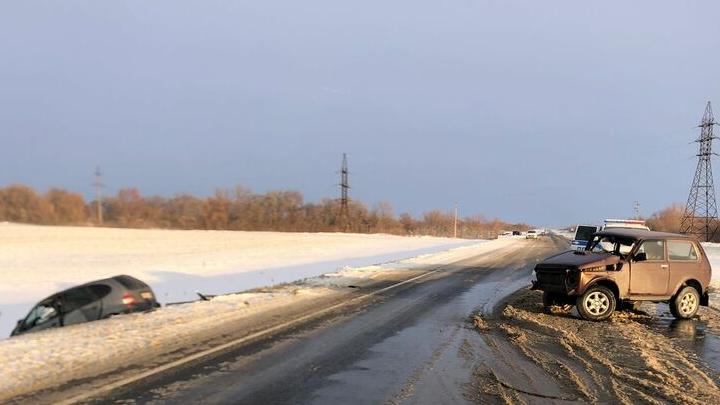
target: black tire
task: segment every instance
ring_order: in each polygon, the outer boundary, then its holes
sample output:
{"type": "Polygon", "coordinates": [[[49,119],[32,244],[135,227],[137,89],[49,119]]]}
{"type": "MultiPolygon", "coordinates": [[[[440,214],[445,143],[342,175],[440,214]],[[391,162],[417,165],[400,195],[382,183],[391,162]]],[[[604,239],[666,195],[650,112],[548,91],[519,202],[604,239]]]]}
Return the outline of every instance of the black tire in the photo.
{"type": "Polygon", "coordinates": [[[583,319],[594,321],[602,321],[608,319],[612,314],[616,307],[616,299],[613,293],[607,287],[595,285],[588,288],[582,295],[578,297],[576,305],[578,312],[583,319]]]}
{"type": "Polygon", "coordinates": [[[669,305],[672,315],[677,319],[689,319],[695,316],[699,308],[700,300],[700,293],[693,287],[689,286],[685,286],[670,300],[669,305]]]}

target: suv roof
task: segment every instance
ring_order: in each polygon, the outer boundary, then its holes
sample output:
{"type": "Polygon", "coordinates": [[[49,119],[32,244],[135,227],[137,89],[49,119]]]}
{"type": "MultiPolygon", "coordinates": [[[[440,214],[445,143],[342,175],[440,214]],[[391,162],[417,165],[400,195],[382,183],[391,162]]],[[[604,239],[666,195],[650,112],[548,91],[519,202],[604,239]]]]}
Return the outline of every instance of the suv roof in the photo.
{"type": "Polygon", "coordinates": [[[673,238],[674,239],[683,239],[694,240],[695,238],[689,235],[685,235],[673,233],[650,231],[641,229],[627,228],[606,228],[605,230],[597,232],[593,235],[604,236],[617,236],[637,240],[658,238],[659,239],[673,238]]]}
{"type": "Polygon", "coordinates": [[[126,288],[130,290],[135,290],[143,288],[149,288],[146,284],[139,280],[133,277],[126,275],[116,275],[116,276],[95,280],[71,287],[65,289],[55,293],[47,297],[43,300],[63,294],[75,289],[85,287],[96,284],[112,282],[116,282],[120,284],[126,288]],[[135,284],[131,286],[125,283],[133,283],[133,282],[141,284],[135,284]]]}

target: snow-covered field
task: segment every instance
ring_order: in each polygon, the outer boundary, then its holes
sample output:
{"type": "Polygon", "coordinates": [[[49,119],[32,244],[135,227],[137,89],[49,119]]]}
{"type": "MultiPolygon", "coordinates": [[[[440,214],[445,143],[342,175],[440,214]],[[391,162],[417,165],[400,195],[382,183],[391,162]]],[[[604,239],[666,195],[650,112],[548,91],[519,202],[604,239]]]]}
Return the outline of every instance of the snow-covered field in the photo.
{"type": "Polygon", "coordinates": [[[151,230],[77,227],[53,227],[0,223],[0,339],[7,337],[18,319],[23,318],[35,303],[56,291],[81,283],[119,274],[132,275],[150,284],[161,303],[195,300],[197,290],[207,294],[222,294],[293,281],[333,271],[348,266],[365,266],[477,243],[473,241],[443,238],[353,234],[151,230]]]}
{"type": "MultiPolygon", "coordinates": [[[[0,401],[5,398],[78,378],[96,375],[142,361],[159,354],[171,352],[191,342],[195,342],[218,332],[223,326],[283,305],[294,305],[303,301],[331,293],[334,286],[343,286],[372,278],[385,271],[397,271],[405,269],[428,269],[499,249],[512,249],[514,244],[520,243],[518,239],[506,239],[489,242],[475,241],[469,245],[379,265],[360,267],[324,268],[327,273],[307,280],[302,284],[290,285],[265,292],[251,292],[220,296],[210,300],[165,307],[150,313],[125,315],[106,320],[29,334],[0,341],[0,360],[4,366],[0,370],[0,401]]],[[[448,240],[435,240],[433,249],[447,244],[448,240]]],[[[393,243],[392,237],[376,236],[387,243],[393,243]]]]}
{"type": "Polygon", "coordinates": [[[710,306],[720,310],[720,243],[702,243],[703,247],[708,257],[713,271],[712,276],[710,298],[710,306]]]}

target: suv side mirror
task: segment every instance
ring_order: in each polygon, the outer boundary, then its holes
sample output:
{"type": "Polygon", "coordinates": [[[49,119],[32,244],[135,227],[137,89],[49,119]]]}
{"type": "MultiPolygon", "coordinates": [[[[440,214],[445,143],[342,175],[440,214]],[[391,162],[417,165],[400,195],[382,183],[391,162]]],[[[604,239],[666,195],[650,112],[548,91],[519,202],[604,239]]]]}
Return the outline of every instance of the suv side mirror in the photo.
{"type": "Polygon", "coordinates": [[[644,252],[640,253],[638,253],[633,257],[633,261],[639,262],[648,260],[647,259],[647,254],[644,252]]]}

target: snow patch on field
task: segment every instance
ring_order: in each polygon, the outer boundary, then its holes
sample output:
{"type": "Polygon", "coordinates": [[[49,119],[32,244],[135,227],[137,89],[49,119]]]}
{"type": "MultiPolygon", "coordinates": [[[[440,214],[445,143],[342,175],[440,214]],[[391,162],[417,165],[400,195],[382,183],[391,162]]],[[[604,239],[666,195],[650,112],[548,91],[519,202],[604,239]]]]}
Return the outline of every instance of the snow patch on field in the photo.
{"type": "Polygon", "coordinates": [[[712,280],[710,284],[710,306],[720,310],[720,243],[702,243],[704,249],[708,257],[712,270],[712,280]]]}
{"type": "Polygon", "coordinates": [[[211,300],[165,307],[149,313],[125,315],[105,320],[27,334],[0,341],[0,362],[4,365],[0,372],[0,400],[40,389],[58,385],[68,381],[97,375],[138,363],[145,363],[153,357],[176,350],[222,332],[222,328],[229,323],[240,321],[247,317],[286,305],[294,305],[332,292],[332,283],[325,282],[330,278],[336,282],[371,278],[383,271],[393,271],[429,269],[500,249],[520,242],[516,240],[498,240],[454,249],[395,262],[361,268],[348,268],[297,284],[289,285],[263,292],[250,292],[216,297],[211,300]]]}
{"type": "Polygon", "coordinates": [[[189,301],[197,298],[196,290],[207,294],[223,294],[294,281],[349,266],[365,266],[480,242],[446,238],[324,233],[151,230],[79,227],[55,227],[0,223],[0,336],[7,337],[18,319],[24,317],[34,304],[48,295],[74,285],[120,274],[132,275],[150,284],[161,303],[189,301]]]}

